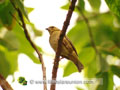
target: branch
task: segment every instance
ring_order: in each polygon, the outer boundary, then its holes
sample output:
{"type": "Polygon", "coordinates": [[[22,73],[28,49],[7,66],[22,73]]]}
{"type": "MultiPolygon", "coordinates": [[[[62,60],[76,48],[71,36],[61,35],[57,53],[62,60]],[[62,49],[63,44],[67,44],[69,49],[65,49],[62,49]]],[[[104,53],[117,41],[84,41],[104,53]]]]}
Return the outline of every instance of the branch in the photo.
{"type": "Polygon", "coordinates": [[[17,18],[11,13],[13,12],[9,12],[11,16],[15,19],[18,24],[22,27],[21,23],[17,20],[17,18]]]}
{"type": "MultiPolygon", "coordinates": [[[[109,11],[102,13],[92,13],[92,15],[88,16],[85,17],[89,20],[99,16],[103,14],[109,14],[111,12],[109,11]]],[[[78,17],[77,21],[84,21],[83,15],[82,17],[78,17]]],[[[80,12],[79,7],[77,7],[77,8],[80,12]]],[[[82,11],[82,13],[83,13],[83,12],[82,11]]]]}
{"type": "Polygon", "coordinates": [[[88,18],[85,16],[83,12],[80,8],[81,7],[77,7],[77,8],[82,16],[87,26],[89,35],[91,42],[92,46],[94,49],[96,53],[99,57],[100,61],[102,58],[102,57],[98,50],[94,41],[92,32],[91,27],[90,27],[88,18]]]}
{"type": "MultiPolygon", "coordinates": [[[[11,0],[10,0],[13,6],[18,13],[19,16],[22,24],[22,27],[24,30],[25,35],[27,39],[36,52],[38,55],[40,61],[42,65],[43,77],[43,81],[47,81],[46,80],[46,68],[44,64],[44,62],[42,56],[42,55],[39,51],[36,46],[32,41],[29,35],[28,31],[26,27],[26,25],[24,21],[22,13],[19,8],[16,8],[14,2],[11,0]]],[[[47,90],[47,86],[46,82],[44,82],[44,90],[47,90]]]]}
{"type": "MultiPolygon", "coordinates": [[[[36,46],[32,41],[28,33],[28,29],[27,31],[26,25],[23,18],[21,11],[18,9],[18,13],[21,20],[24,31],[26,37],[29,42],[33,48],[34,48],[38,55],[40,61],[42,65],[43,76],[43,80],[46,81],[46,70],[42,56],[42,55],[39,51],[36,46]]],[[[44,85],[44,90],[47,90],[47,86],[45,82],[44,85]]]]}
{"type": "Polygon", "coordinates": [[[14,90],[12,88],[2,75],[0,73],[0,86],[1,86],[3,90],[14,90]]]}
{"type": "MultiPolygon", "coordinates": [[[[94,41],[91,27],[90,26],[88,18],[85,16],[83,12],[80,8],[81,7],[77,7],[77,8],[82,16],[87,26],[89,35],[91,42],[91,44],[94,49],[96,53],[97,56],[98,54],[99,60],[103,60],[101,53],[99,52],[94,41]]],[[[100,62],[101,64],[103,63],[101,62],[100,62]]],[[[101,69],[103,68],[101,67],[100,67],[101,69]]]]}
{"type": "MultiPolygon", "coordinates": [[[[77,0],[72,0],[71,3],[71,4],[68,11],[66,18],[66,20],[64,22],[60,36],[58,41],[58,45],[56,54],[54,62],[54,64],[52,72],[52,81],[56,81],[57,73],[58,68],[60,59],[59,56],[60,58],[61,50],[62,42],[67,30],[68,26],[70,22],[71,17],[75,7],[75,4],[77,0]]],[[[52,83],[50,89],[51,90],[55,90],[56,84],[54,83],[52,83]]]]}
{"type": "Polygon", "coordinates": [[[82,16],[87,26],[89,35],[91,42],[91,43],[93,47],[96,52],[97,54],[98,52],[98,51],[95,44],[93,37],[91,28],[89,24],[89,21],[82,11],[78,6],[77,8],[82,16]]]}

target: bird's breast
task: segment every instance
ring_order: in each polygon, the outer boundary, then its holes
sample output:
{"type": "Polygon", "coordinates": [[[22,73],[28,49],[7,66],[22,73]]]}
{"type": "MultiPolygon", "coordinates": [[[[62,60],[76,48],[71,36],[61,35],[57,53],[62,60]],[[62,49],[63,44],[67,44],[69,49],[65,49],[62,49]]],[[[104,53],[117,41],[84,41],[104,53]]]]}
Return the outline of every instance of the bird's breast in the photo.
{"type": "Polygon", "coordinates": [[[57,46],[60,33],[59,31],[55,31],[57,32],[53,32],[50,36],[49,41],[51,46],[54,50],[55,52],[57,50],[57,46]]]}
{"type": "MultiPolygon", "coordinates": [[[[60,34],[60,31],[55,31],[57,32],[53,32],[50,36],[49,41],[51,46],[54,50],[56,53],[57,50],[58,42],[60,34]]],[[[61,51],[61,55],[65,57],[68,57],[71,53],[72,55],[72,52],[68,52],[70,51],[65,47],[66,46],[62,44],[61,51]]],[[[64,38],[63,41],[65,40],[64,38]]],[[[66,43],[66,45],[67,45],[67,44],[66,43]]]]}

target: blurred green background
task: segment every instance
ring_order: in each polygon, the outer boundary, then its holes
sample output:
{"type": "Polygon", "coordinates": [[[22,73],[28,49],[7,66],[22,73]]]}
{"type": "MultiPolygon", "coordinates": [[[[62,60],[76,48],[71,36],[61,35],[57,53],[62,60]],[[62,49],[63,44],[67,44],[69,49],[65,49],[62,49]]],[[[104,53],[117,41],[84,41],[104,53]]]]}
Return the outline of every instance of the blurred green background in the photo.
{"type": "MultiPolygon", "coordinates": [[[[105,0],[106,3],[109,8],[109,10],[105,12],[100,12],[101,0],[88,0],[89,3],[92,8],[91,12],[85,9],[86,2],[83,0],[78,0],[76,7],[74,12],[77,13],[78,16],[76,20],[75,24],[67,34],[67,35],[73,43],[78,53],[80,59],[84,66],[84,77],[87,78],[103,78],[103,85],[97,84],[95,90],[120,90],[120,88],[119,87],[115,87],[113,79],[114,74],[115,75],[119,77],[120,77],[120,24],[120,0],[105,0]],[[96,53],[95,49],[92,45],[91,43],[91,39],[93,40],[99,53],[100,54],[96,53]],[[89,33],[87,24],[90,26],[92,34],[92,39],[89,35],[89,33]],[[84,18],[82,14],[87,18],[88,22],[89,23],[86,23],[84,18]]],[[[25,54],[32,59],[34,63],[40,64],[39,60],[38,59],[34,54],[34,50],[29,43],[25,37],[23,30],[14,17],[19,21],[19,19],[18,15],[16,11],[13,7],[9,0],[1,0],[0,3],[0,74],[2,74],[6,79],[8,75],[13,75],[16,70],[18,70],[18,56],[21,52],[25,54]]],[[[42,37],[42,32],[41,30],[37,30],[34,24],[29,22],[28,19],[28,14],[33,11],[34,11],[34,8],[29,8],[24,6],[23,1],[19,0],[13,0],[16,6],[20,9],[24,16],[26,24],[29,26],[28,31],[34,33],[35,37],[42,37]]],[[[64,68],[63,77],[66,77],[76,72],[77,72],[77,70],[73,63],[69,62],[64,68]]],[[[68,10],[70,3],[70,1],[68,0],[66,4],[60,7],[64,10],[68,10]]],[[[42,50],[42,48],[38,46],[40,52],[44,54],[44,50],[42,50]]],[[[90,89],[91,85],[85,85],[87,86],[88,90],[92,90],[94,89],[90,89]]],[[[84,89],[78,88],[76,89],[80,90],[84,89]]],[[[49,11],[44,11],[47,12],[49,11]]]]}

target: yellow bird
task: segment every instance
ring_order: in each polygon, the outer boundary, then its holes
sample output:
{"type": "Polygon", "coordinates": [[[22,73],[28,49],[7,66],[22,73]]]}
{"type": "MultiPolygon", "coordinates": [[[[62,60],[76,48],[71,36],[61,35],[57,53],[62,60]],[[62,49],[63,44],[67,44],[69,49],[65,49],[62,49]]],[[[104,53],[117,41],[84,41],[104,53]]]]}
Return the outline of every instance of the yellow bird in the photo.
{"type": "MultiPolygon", "coordinates": [[[[81,71],[83,68],[83,66],[79,59],[76,51],[73,45],[70,40],[69,40],[67,36],[66,35],[63,39],[61,54],[62,57],[70,60],[75,64],[79,72],[81,72],[81,71]]],[[[49,40],[51,46],[54,50],[56,53],[58,43],[59,35],[60,37],[61,30],[53,26],[48,27],[50,28],[46,28],[46,31],[47,29],[50,35],[49,40]]]]}

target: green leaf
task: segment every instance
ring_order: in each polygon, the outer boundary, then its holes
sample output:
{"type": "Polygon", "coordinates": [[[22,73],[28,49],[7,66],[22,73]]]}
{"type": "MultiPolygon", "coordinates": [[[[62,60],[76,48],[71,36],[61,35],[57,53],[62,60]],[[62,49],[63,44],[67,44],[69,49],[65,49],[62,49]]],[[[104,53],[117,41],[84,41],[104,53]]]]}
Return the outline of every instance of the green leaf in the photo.
{"type": "Polygon", "coordinates": [[[120,48],[120,40],[119,36],[120,34],[120,30],[118,30],[120,29],[116,30],[115,34],[115,38],[114,41],[117,47],[120,48]]]}
{"type": "Polygon", "coordinates": [[[85,23],[83,22],[77,22],[75,26],[69,31],[67,35],[70,39],[74,45],[76,49],[78,52],[79,53],[82,49],[82,47],[86,47],[84,46],[88,45],[89,41],[89,37],[87,28],[85,23]]]}
{"type": "Polygon", "coordinates": [[[9,0],[2,0],[4,1],[0,2],[0,10],[7,6],[9,2],[9,0]]]}
{"type": "Polygon", "coordinates": [[[99,68],[101,72],[105,72],[109,70],[109,66],[105,58],[106,58],[106,57],[100,54],[98,57],[99,62],[98,60],[98,62],[99,68]]]}
{"type": "Polygon", "coordinates": [[[6,3],[3,8],[1,5],[0,4],[0,8],[1,8],[3,9],[0,9],[0,14],[1,12],[0,16],[0,20],[3,25],[9,29],[12,29],[12,25],[14,22],[12,21],[14,21],[11,15],[10,14],[11,12],[14,16],[15,15],[15,11],[11,3],[9,1],[6,6],[6,3]]]}
{"type": "MultiPolygon", "coordinates": [[[[80,22],[76,23],[76,25],[68,32],[68,36],[75,46],[75,47],[78,52],[79,54],[80,52],[79,56],[82,63],[83,61],[83,64],[87,64],[85,66],[93,60],[95,54],[94,50],[90,47],[91,48],[86,48],[82,49],[82,47],[86,46],[88,44],[89,40],[89,38],[87,30],[85,26],[85,23],[83,22],[80,22]],[[89,53],[91,50],[91,54],[89,53]],[[87,56],[89,57],[86,57],[87,56]]],[[[64,69],[64,74],[63,75],[64,77],[69,75],[77,71],[76,66],[71,62],[69,62],[64,69]]]]}
{"type": "Polygon", "coordinates": [[[65,66],[63,76],[64,77],[68,76],[73,73],[78,71],[75,65],[75,64],[70,61],[69,61],[67,65],[65,66]]]}
{"type": "Polygon", "coordinates": [[[28,21],[29,19],[28,18],[28,14],[26,9],[25,8],[22,0],[11,0],[21,11],[23,14],[27,19],[28,21]]]}
{"type": "Polygon", "coordinates": [[[35,36],[42,36],[43,32],[42,34],[42,30],[38,30],[33,23],[28,22],[28,23],[34,32],[35,36]]]}
{"type": "Polygon", "coordinates": [[[95,76],[98,71],[99,67],[98,67],[96,58],[94,58],[92,62],[88,64],[89,65],[85,67],[84,70],[85,74],[84,72],[85,76],[85,77],[90,78],[94,78],[95,76]]]}
{"type": "Polygon", "coordinates": [[[101,4],[101,0],[88,0],[90,4],[93,9],[93,10],[98,11],[99,11],[100,6],[101,4]]]}
{"type": "Polygon", "coordinates": [[[118,66],[112,65],[111,67],[111,71],[116,75],[119,77],[120,77],[120,67],[118,66]]]}
{"type": "Polygon", "coordinates": [[[110,41],[112,42],[108,41],[110,42],[103,43],[105,44],[101,46],[100,49],[101,51],[107,55],[108,54],[115,56],[118,56],[116,57],[120,58],[120,48],[116,46],[114,42],[110,41]]]}
{"type": "Polygon", "coordinates": [[[116,47],[115,49],[113,46],[113,50],[112,48],[110,52],[113,53],[111,54],[118,57],[119,59],[120,57],[120,48],[116,47]]]}
{"type": "MultiPolygon", "coordinates": [[[[34,54],[35,51],[27,40],[25,36],[22,28],[17,24],[16,23],[16,27],[13,29],[15,30],[9,31],[6,30],[5,36],[4,34],[2,38],[0,38],[0,63],[1,61],[0,66],[0,73],[2,73],[6,78],[9,75],[14,73],[18,68],[17,60],[18,56],[19,53],[23,53],[30,57],[35,63],[40,63],[38,59],[34,54]]],[[[38,48],[41,52],[41,48],[39,47],[38,48]]],[[[26,84],[26,83],[27,82],[23,83],[26,84]]],[[[5,33],[5,30],[4,31],[5,33]]]]}
{"type": "MultiPolygon", "coordinates": [[[[0,73],[6,78],[10,72],[10,68],[9,70],[10,67],[9,62],[8,62],[4,53],[4,51],[3,53],[0,49],[0,73]]],[[[0,48],[1,48],[1,47],[0,46],[0,48]]]]}
{"type": "Polygon", "coordinates": [[[116,15],[120,17],[120,0],[105,0],[108,6],[112,12],[116,15]]]}
{"type": "Polygon", "coordinates": [[[35,50],[34,50],[26,38],[22,28],[17,24],[13,31],[17,38],[20,44],[19,50],[18,51],[19,53],[23,53],[30,57],[33,61],[33,62],[38,63],[40,63],[38,58],[34,55],[35,50]]]}
{"type": "Polygon", "coordinates": [[[2,46],[0,46],[0,73],[5,77],[6,77],[11,74],[15,74],[14,73],[18,68],[17,59],[18,55],[17,51],[8,51],[7,48],[6,48],[2,46]]]}
{"type": "Polygon", "coordinates": [[[29,14],[30,13],[34,10],[34,8],[28,7],[27,7],[26,8],[29,14]]]}
{"type": "MultiPolygon", "coordinates": [[[[92,62],[93,63],[93,61],[95,57],[95,52],[93,48],[89,47],[88,47],[86,48],[85,48],[81,51],[79,55],[80,59],[80,60],[83,64],[86,69],[87,66],[88,68],[91,63],[92,62]],[[91,53],[90,54],[90,52],[91,52],[91,53]]],[[[64,69],[64,74],[63,75],[64,77],[68,76],[73,73],[78,71],[75,65],[73,64],[75,63],[69,62],[64,69]]],[[[93,73],[95,70],[92,72],[93,73]]],[[[92,76],[91,74],[90,77],[92,76]]],[[[94,60],[94,62],[95,62],[95,61],[94,60]]],[[[94,65],[94,66],[95,66],[96,65],[94,65]]],[[[92,67],[92,66],[91,65],[91,67],[92,67]]],[[[92,64],[92,65],[93,65],[93,64],[92,64]]]]}
{"type": "Polygon", "coordinates": [[[116,29],[112,23],[114,22],[113,16],[112,16],[108,13],[105,14],[101,14],[99,17],[95,18],[94,17],[91,21],[90,19],[90,22],[94,22],[96,23],[95,24],[94,26],[93,24],[93,27],[91,23],[92,30],[93,35],[95,43],[99,50],[103,52],[102,53],[106,54],[106,55],[110,54],[108,55],[113,55],[119,57],[120,57],[120,52],[119,45],[120,47],[120,42],[119,38],[120,30],[116,29]],[[97,20],[99,22],[96,22],[95,21],[97,20]]]}
{"type": "Polygon", "coordinates": [[[70,3],[68,3],[64,5],[60,8],[63,9],[68,10],[70,5],[70,3]]]}
{"type": "MultiPolygon", "coordinates": [[[[6,77],[11,74],[13,75],[14,73],[18,68],[17,60],[18,54],[17,50],[19,49],[19,43],[12,31],[7,31],[6,29],[6,32],[4,36],[2,37],[4,38],[0,38],[0,66],[1,70],[0,68],[0,74],[1,72],[3,76],[6,77]]],[[[4,31],[5,33],[5,30],[4,31]]]]}
{"type": "MultiPolygon", "coordinates": [[[[6,31],[6,33],[3,38],[0,38],[0,44],[7,48],[9,50],[18,50],[19,46],[19,43],[16,37],[12,31],[6,31]]],[[[4,31],[5,31],[5,30],[4,29],[4,31]]]]}
{"type": "Polygon", "coordinates": [[[0,28],[1,30],[2,25],[0,22],[0,28]]]}
{"type": "MultiPolygon", "coordinates": [[[[68,2],[68,3],[62,6],[61,5],[61,9],[68,10],[70,5],[70,2],[68,2]]],[[[76,7],[74,11],[77,12],[78,10],[77,11],[76,7]]]]}
{"type": "Polygon", "coordinates": [[[96,39],[94,39],[97,45],[102,45],[107,42],[115,40],[114,39],[114,34],[113,29],[109,26],[103,24],[99,24],[96,28],[93,29],[95,29],[94,34],[95,36],[93,37],[96,39]],[[95,34],[96,34],[97,35],[95,35],[95,34]]]}
{"type": "Polygon", "coordinates": [[[16,51],[6,51],[5,54],[6,52],[6,57],[8,61],[10,66],[9,71],[10,69],[10,73],[8,73],[13,75],[14,73],[18,68],[18,52],[16,51]]]}
{"type": "Polygon", "coordinates": [[[97,74],[97,77],[103,79],[103,81],[102,85],[100,84],[98,85],[96,90],[113,90],[113,84],[114,86],[113,79],[113,74],[110,72],[99,72],[101,73],[97,74]]]}
{"type": "Polygon", "coordinates": [[[86,9],[85,8],[85,4],[84,0],[78,0],[78,5],[77,6],[82,10],[86,9]]]}
{"type": "Polygon", "coordinates": [[[84,66],[88,66],[94,59],[96,54],[95,53],[94,49],[91,47],[85,47],[87,48],[83,48],[81,52],[79,54],[80,60],[83,64],[84,66]]]}
{"type": "Polygon", "coordinates": [[[100,46],[99,47],[99,51],[100,50],[105,54],[107,55],[108,54],[116,56],[120,58],[120,54],[119,43],[120,45],[119,40],[120,42],[119,37],[119,33],[120,35],[119,31],[114,32],[113,30],[116,30],[114,28],[106,25],[102,25],[101,27],[101,25],[98,27],[100,28],[93,32],[96,34],[94,34],[95,36],[94,35],[95,39],[94,39],[96,43],[96,45],[100,46]]]}
{"type": "Polygon", "coordinates": [[[40,30],[34,29],[35,36],[42,36],[42,31],[40,30]]]}

